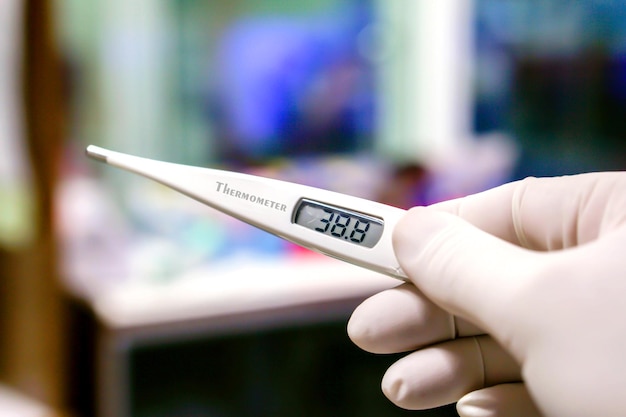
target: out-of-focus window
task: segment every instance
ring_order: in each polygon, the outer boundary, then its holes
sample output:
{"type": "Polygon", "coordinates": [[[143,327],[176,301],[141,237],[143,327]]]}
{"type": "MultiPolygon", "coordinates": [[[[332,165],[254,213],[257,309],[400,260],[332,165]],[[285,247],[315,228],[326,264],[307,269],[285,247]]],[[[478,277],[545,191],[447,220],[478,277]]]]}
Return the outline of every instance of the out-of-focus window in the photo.
{"type": "Polygon", "coordinates": [[[517,176],[566,174],[584,171],[626,168],[626,81],[626,27],[625,2],[618,0],[610,1],[598,0],[570,1],[476,0],[476,73],[475,130],[479,132],[497,130],[509,132],[514,136],[522,152],[517,176]]]}
{"type": "Polygon", "coordinates": [[[114,0],[86,2],[59,0],[59,13],[64,24],[63,37],[75,102],[74,135],[80,143],[96,143],[132,153],[189,163],[204,164],[218,160],[253,160],[327,152],[353,152],[370,148],[374,127],[375,90],[371,60],[363,53],[360,38],[373,19],[370,1],[340,0],[283,2],[270,0],[238,1],[140,0],[136,1],[114,0]]]}

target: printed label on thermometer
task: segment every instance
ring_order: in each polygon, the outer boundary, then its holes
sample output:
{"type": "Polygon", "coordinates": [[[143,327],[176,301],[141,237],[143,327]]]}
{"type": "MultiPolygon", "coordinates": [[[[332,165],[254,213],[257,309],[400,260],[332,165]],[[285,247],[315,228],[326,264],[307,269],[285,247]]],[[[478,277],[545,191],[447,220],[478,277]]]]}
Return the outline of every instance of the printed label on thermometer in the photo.
{"type": "Polygon", "coordinates": [[[293,223],[341,240],[369,248],[374,247],[382,235],[384,224],[380,219],[307,199],[302,199],[296,207],[293,219],[293,223]]]}

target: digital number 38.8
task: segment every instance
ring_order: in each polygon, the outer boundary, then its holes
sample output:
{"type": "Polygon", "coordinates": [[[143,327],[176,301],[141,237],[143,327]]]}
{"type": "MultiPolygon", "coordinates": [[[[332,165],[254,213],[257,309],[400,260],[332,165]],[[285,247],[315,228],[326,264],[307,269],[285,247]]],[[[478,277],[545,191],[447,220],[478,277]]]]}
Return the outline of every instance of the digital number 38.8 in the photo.
{"type": "Polygon", "coordinates": [[[332,206],[328,204],[306,199],[302,199],[296,208],[291,222],[323,234],[327,236],[367,248],[371,248],[375,246],[382,236],[384,228],[384,221],[380,218],[332,206]]]}
{"type": "Polygon", "coordinates": [[[320,226],[315,228],[316,231],[329,234],[335,237],[340,238],[348,239],[353,242],[358,243],[362,243],[366,236],[366,234],[370,227],[370,221],[338,211],[334,211],[328,208],[324,208],[324,215],[319,220],[320,226]]]}

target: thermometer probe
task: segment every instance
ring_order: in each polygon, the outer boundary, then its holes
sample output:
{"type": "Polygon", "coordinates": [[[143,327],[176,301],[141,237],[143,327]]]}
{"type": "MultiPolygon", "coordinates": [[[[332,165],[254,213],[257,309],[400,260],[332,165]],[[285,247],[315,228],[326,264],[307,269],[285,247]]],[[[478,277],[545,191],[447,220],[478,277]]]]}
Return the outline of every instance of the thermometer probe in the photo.
{"type": "Polygon", "coordinates": [[[313,187],[248,174],[177,164],[139,157],[112,151],[91,145],[86,150],[87,155],[104,163],[136,173],[165,185],[226,214],[306,248],[402,280],[408,279],[396,260],[390,237],[396,224],[404,214],[405,210],[360,198],[313,187]]]}

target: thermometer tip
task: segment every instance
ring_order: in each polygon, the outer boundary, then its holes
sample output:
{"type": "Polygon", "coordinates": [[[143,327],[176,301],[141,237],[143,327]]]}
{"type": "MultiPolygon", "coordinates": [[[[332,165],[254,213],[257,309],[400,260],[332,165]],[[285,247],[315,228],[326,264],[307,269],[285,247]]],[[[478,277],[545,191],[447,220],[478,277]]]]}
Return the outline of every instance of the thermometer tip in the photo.
{"type": "Polygon", "coordinates": [[[108,161],[108,157],[107,152],[106,150],[93,145],[91,145],[86,148],[86,152],[87,156],[100,161],[103,162],[107,163],[108,161]]]}

